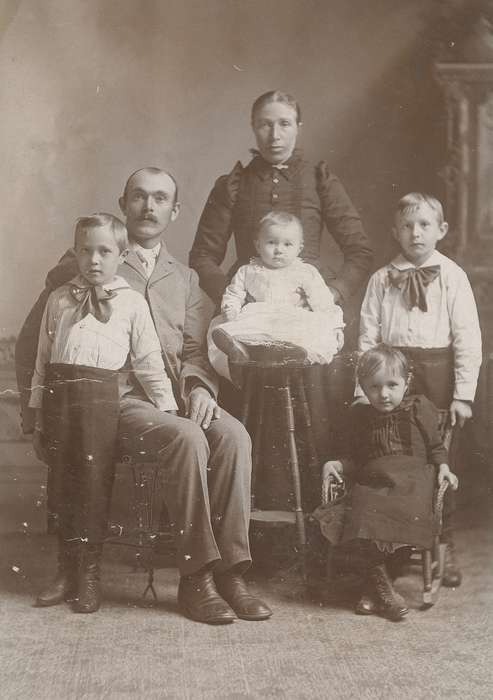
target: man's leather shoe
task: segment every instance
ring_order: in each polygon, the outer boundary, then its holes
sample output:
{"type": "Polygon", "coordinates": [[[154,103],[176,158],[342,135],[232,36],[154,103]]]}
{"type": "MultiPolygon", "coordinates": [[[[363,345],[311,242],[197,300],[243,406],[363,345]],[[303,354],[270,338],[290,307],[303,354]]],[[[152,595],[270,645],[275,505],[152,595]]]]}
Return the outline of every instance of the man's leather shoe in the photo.
{"type": "Polygon", "coordinates": [[[220,596],[217,592],[211,570],[197,572],[189,576],[180,577],[178,592],[178,603],[180,608],[185,615],[196,621],[215,625],[232,623],[236,618],[234,612],[220,596]]]}
{"type": "Polygon", "coordinates": [[[58,572],[56,577],[49,587],[37,596],[35,603],[35,607],[45,607],[57,605],[76,595],[73,589],[71,577],[64,572],[58,572]]]}
{"type": "Polygon", "coordinates": [[[448,542],[446,546],[445,556],[444,571],[442,581],[442,586],[453,588],[460,586],[462,579],[462,575],[458,565],[455,553],[455,548],[453,542],[448,542]]]}
{"type": "Polygon", "coordinates": [[[273,614],[271,609],[263,602],[259,599],[253,596],[248,590],[246,583],[241,575],[229,572],[215,575],[215,580],[217,589],[222,598],[229,604],[239,618],[251,621],[259,621],[268,619],[273,614]]]}

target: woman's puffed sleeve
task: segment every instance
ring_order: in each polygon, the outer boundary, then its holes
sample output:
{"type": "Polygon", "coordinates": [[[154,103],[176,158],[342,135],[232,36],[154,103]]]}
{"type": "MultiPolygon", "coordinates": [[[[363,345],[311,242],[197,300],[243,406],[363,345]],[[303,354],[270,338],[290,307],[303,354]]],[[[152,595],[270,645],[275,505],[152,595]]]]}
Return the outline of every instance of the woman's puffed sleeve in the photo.
{"type": "Polygon", "coordinates": [[[444,445],[439,426],[439,414],[438,410],[432,402],[423,395],[418,395],[415,399],[413,407],[415,419],[425,442],[429,462],[437,466],[448,462],[448,452],[444,445]]]}
{"type": "Polygon", "coordinates": [[[350,297],[367,280],[373,261],[373,254],[369,239],[363,228],[360,217],[343,186],[336,176],[330,173],[326,162],[320,162],[316,168],[317,188],[321,205],[322,217],[329,232],[334,238],[343,253],[344,263],[335,280],[330,284],[339,291],[343,299],[350,297]]]}
{"type": "Polygon", "coordinates": [[[220,267],[225,257],[229,240],[232,234],[232,213],[238,192],[243,171],[242,163],[237,162],[230,174],[220,177],[215,183],[201,216],[195,238],[189,256],[189,266],[198,273],[201,287],[215,303],[219,304],[227,282],[227,277],[220,267]]]}

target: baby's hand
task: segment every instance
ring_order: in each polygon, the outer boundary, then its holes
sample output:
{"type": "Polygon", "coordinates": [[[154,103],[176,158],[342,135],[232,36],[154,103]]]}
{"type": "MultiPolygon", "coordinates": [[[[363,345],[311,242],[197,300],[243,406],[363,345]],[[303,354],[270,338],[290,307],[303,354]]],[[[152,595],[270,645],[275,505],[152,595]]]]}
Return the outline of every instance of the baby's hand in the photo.
{"type": "Polygon", "coordinates": [[[444,481],[448,482],[453,490],[457,490],[459,483],[457,476],[452,472],[447,464],[442,464],[439,466],[438,479],[438,484],[441,485],[444,481]]]}
{"type": "Polygon", "coordinates": [[[239,316],[240,310],[236,308],[228,308],[223,311],[226,321],[233,321],[239,316]]]}
{"type": "Polygon", "coordinates": [[[329,285],[327,285],[332,294],[334,299],[334,303],[340,305],[342,304],[342,298],[341,294],[338,289],[329,285]]]}

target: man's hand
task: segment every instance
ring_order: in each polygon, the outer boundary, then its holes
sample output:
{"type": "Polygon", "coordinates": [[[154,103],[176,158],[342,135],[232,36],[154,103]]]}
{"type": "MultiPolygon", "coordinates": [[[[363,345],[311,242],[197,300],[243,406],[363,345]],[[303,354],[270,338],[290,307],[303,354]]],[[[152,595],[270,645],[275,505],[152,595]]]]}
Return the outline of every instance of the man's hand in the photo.
{"type": "Polygon", "coordinates": [[[470,403],[462,400],[454,399],[451,404],[449,409],[450,419],[453,428],[457,423],[461,429],[464,426],[465,422],[472,417],[472,409],[470,403]]]}
{"type": "Polygon", "coordinates": [[[212,420],[220,417],[220,408],[207,390],[203,387],[197,387],[191,391],[189,396],[188,411],[188,418],[199,425],[205,430],[209,427],[212,420]]]}

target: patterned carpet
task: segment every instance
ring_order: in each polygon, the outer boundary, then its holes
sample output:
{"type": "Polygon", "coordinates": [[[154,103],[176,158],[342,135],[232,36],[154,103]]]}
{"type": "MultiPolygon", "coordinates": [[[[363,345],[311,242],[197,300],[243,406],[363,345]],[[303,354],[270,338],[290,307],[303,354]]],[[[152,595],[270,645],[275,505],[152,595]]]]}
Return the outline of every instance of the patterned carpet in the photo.
{"type": "Polygon", "coordinates": [[[70,700],[194,698],[212,699],[379,699],[457,698],[462,700],[493,698],[493,566],[492,496],[484,481],[472,479],[461,502],[458,547],[465,574],[463,585],[456,590],[442,589],[438,604],[429,611],[420,611],[420,580],[416,574],[398,580],[398,587],[407,597],[412,608],[406,620],[396,624],[380,618],[362,618],[352,614],[351,588],[340,582],[323,601],[309,599],[296,571],[255,570],[251,585],[276,612],[269,622],[237,622],[227,627],[210,627],[184,619],[176,609],[177,573],[164,558],[157,563],[156,584],[159,600],[152,609],[138,605],[147,577],[142,571],[133,572],[131,552],[121,547],[106,548],[104,571],[104,604],[98,615],[75,615],[64,605],[42,610],[31,606],[36,593],[47,582],[54,563],[54,539],[44,534],[43,470],[33,458],[28,443],[3,443],[0,501],[0,544],[1,550],[0,611],[0,697],[5,699],[70,700]]]}

